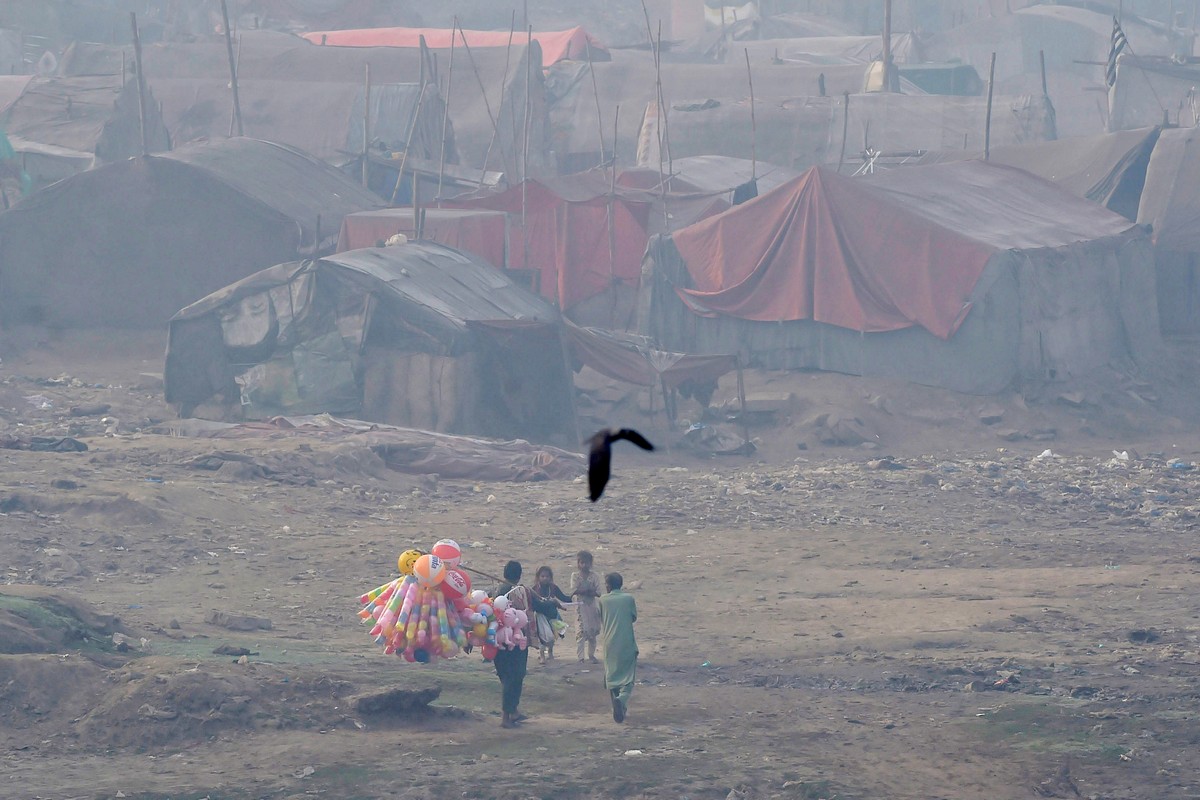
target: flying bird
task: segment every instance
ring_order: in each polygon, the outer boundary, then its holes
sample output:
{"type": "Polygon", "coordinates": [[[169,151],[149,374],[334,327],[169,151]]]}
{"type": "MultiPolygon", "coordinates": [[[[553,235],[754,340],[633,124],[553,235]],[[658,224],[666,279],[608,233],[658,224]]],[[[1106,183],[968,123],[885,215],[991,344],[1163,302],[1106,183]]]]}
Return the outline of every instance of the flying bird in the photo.
{"type": "Polygon", "coordinates": [[[610,429],[603,429],[592,436],[589,440],[589,458],[588,479],[590,494],[590,500],[594,503],[600,498],[610,477],[611,447],[614,442],[624,439],[647,451],[654,451],[654,446],[637,431],[630,429],[622,429],[614,431],[610,429]]]}

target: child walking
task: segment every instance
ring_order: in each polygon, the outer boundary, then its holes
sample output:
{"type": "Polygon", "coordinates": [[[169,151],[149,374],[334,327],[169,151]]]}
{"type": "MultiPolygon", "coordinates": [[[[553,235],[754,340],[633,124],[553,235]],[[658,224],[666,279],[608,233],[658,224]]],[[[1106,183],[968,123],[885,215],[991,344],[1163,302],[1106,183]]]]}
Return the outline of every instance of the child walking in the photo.
{"type": "Polygon", "coordinates": [[[590,663],[598,663],[595,653],[597,640],[601,627],[600,611],[598,602],[601,592],[599,577],[593,572],[593,555],[587,551],[580,551],[577,555],[577,570],[572,573],[570,580],[571,596],[577,600],[577,655],[580,662],[584,662],[585,646],[590,663]]]}
{"type": "Polygon", "coordinates": [[[539,663],[543,664],[553,659],[553,651],[556,638],[566,634],[562,632],[566,627],[559,612],[562,603],[571,602],[571,598],[563,593],[554,582],[552,569],[548,566],[541,566],[537,571],[534,592],[539,598],[552,602],[555,606],[552,614],[539,612],[536,615],[536,628],[539,646],[539,663]]]}

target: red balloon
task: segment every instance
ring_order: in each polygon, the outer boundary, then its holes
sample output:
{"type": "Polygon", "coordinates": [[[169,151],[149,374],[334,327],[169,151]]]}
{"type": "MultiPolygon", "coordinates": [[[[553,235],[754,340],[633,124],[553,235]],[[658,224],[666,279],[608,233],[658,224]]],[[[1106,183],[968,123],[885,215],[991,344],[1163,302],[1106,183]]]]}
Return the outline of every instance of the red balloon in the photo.
{"type": "Polygon", "coordinates": [[[483,646],[482,651],[483,657],[488,660],[494,659],[498,652],[498,646],[488,644],[483,646]]]}

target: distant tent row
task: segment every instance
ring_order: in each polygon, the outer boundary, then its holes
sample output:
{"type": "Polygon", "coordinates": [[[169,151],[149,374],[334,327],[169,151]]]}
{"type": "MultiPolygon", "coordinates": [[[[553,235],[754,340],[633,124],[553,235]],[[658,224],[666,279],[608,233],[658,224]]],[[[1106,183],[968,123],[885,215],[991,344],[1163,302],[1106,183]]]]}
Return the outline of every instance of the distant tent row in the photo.
{"type": "Polygon", "coordinates": [[[517,32],[391,27],[350,30],[321,31],[302,34],[303,38],[314,44],[332,46],[418,48],[423,38],[428,48],[448,50],[453,46],[460,48],[503,48],[524,43],[531,39],[539,44],[543,59],[540,66],[545,67],[563,60],[583,60],[604,61],[610,59],[609,51],[603,44],[584,29],[578,26],[564,31],[549,31],[517,32]]]}

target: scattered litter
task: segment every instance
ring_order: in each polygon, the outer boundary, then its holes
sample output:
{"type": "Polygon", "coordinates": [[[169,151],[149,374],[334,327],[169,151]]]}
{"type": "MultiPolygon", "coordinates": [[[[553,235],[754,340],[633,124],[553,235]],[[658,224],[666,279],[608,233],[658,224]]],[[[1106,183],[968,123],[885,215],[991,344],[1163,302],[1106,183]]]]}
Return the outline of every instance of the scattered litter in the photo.
{"type": "Polygon", "coordinates": [[[1041,460],[1059,457],[1051,449],[1047,449],[1034,458],[1037,460],[1041,460]]]}
{"type": "Polygon", "coordinates": [[[625,756],[640,756],[644,754],[642,750],[638,749],[633,749],[627,750],[624,753],[625,756]]]}

